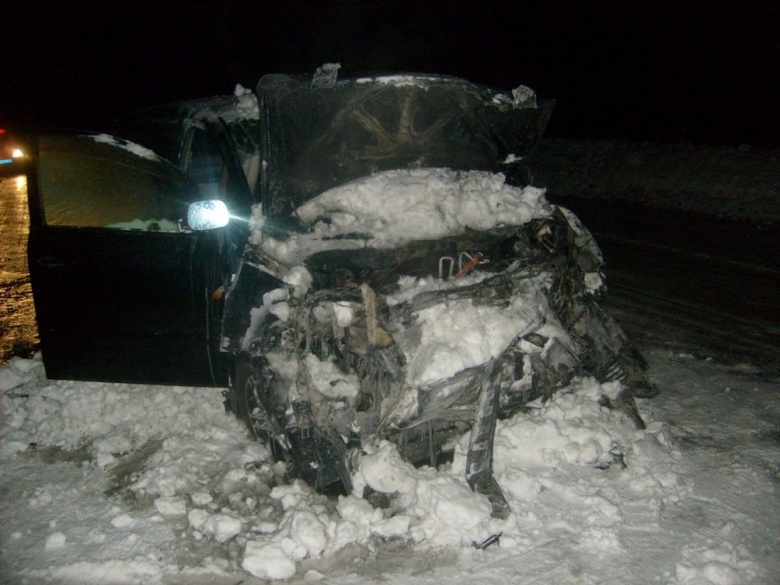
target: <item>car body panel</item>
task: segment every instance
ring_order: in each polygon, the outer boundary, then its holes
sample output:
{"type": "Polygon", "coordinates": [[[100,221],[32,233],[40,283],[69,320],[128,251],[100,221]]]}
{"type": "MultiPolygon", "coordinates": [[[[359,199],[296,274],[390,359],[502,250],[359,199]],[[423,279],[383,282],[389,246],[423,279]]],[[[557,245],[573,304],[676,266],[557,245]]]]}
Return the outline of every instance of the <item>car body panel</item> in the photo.
{"type": "Polygon", "coordinates": [[[220,231],[183,232],[174,221],[186,211],[187,200],[197,198],[197,191],[177,169],[145,152],[140,156],[123,144],[102,136],[54,135],[37,137],[36,170],[29,184],[31,219],[28,254],[36,311],[47,375],[53,378],[102,380],[172,384],[225,385],[226,369],[216,354],[218,308],[210,293],[220,287],[225,239],[220,231]],[[146,229],[129,228],[138,220],[146,229]]]}
{"type": "Polygon", "coordinates": [[[209,339],[209,319],[214,329],[211,292],[219,286],[215,272],[220,252],[220,243],[214,234],[149,233],[93,228],[35,226],[30,233],[29,257],[37,317],[47,373],[50,378],[102,380],[167,384],[225,385],[224,369],[213,363],[213,339],[209,339]]]}

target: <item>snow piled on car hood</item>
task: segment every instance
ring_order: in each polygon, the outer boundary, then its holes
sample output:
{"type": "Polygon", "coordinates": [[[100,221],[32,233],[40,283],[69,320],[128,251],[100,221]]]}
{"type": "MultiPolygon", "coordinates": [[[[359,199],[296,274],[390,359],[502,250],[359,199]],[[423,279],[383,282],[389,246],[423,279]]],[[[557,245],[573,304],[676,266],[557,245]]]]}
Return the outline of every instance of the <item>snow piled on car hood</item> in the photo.
{"type": "MultiPolygon", "coordinates": [[[[390,249],[416,241],[433,240],[465,234],[470,230],[485,231],[498,227],[520,225],[536,218],[549,216],[553,210],[544,197],[544,190],[530,186],[519,188],[506,184],[504,175],[478,171],[458,171],[442,168],[387,171],[359,179],[322,193],[297,209],[296,214],[303,223],[311,227],[310,232],[293,236],[287,240],[267,238],[262,242],[262,250],[273,259],[287,266],[299,264],[311,254],[324,250],[365,248],[390,249]]],[[[256,232],[252,241],[258,242],[263,238],[256,232]]],[[[256,227],[262,227],[262,222],[256,222],[256,227]]]]}

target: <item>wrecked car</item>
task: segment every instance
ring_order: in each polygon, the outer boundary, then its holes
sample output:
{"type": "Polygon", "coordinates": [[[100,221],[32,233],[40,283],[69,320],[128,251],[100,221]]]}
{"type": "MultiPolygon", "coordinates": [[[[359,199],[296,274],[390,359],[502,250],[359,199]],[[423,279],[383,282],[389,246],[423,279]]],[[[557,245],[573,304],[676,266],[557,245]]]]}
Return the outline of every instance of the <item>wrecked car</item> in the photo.
{"type": "Polygon", "coordinates": [[[509,508],[491,472],[495,420],[515,414],[534,400],[547,397],[581,375],[623,383],[623,393],[604,405],[618,408],[642,425],[632,397],[649,392],[644,361],[599,303],[604,291],[601,253],[593,238],[569,210],[549,204],[522,161],[543,132],[553,106],[524,86],[507,93],[441,75],[390,75],[341,79],[337,66],[323,66],[311,78],[271,74],[261,78],[255,93],[149,112],[125,128],[122,139],[102,135],[40,136],[36,147],[37,175],[31,186],[30,266],[45,363],[49,377],[224,386],[227,405],[294,475],[323,492],[350,492],[352,473],[366,444],[389,439],[410,463],[437,466],[449,456],[460,436],[471,430],[466,469],[468,485],[489,498],[495,517],[507,517],[509,508]],[[167,124],[169,141],[160,144],[160,133],[143,133],[143,120],[167,124]],[[208,148],[196,148],[198,131],[204,134],[208,148]]]}

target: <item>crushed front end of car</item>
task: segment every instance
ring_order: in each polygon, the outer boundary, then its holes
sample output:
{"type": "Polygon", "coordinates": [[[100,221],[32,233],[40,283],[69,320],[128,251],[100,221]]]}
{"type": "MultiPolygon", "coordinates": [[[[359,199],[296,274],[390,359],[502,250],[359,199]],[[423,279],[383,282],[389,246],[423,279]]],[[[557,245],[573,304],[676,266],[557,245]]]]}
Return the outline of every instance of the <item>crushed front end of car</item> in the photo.
{"type": "Polygon", "coordinates": [[[526,185],[516,165],[543,130],[552,104],[540,107],[527,87],[511,96],[448,78],[416,77],[370,78],[341,84],[333,77],[306,85],[295,79],[276,77],[261,83],[257,93],[270,126],[265,156],[267,193],[255,210],[252,233],[240,268],[227,293],[222,348],[234,354],[236,363],[229,405],[291,471],[321,491],[351,491],[351,477],[364,445],[389,439],[409,462],[434,466],[445,460],[462,434],[471,431],[465,476],[472,489],[487,496],[498,518],[511,512],[492,474],[493,436],[497,419],[512,416],[533,400],[546,398],[581,374],[623,383],[623,395],[610,402],[642,425],[631,395],[634,388],[646,388],[645,365],[616,323],[598,305],[603,291],[602,256],[594,240],[571,212],[548,203],[542,190],[526,185]]]}

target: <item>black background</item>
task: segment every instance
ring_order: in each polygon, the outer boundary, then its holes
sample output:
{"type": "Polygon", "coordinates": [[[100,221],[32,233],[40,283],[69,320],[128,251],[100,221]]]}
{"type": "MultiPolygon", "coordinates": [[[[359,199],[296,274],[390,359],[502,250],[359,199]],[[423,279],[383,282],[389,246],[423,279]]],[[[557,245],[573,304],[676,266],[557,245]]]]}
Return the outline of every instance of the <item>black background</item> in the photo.
{"type": "Polygon", "coordinates": [[[99,126],[104,120],[127,111],[160,103],[232,92],[237,83],[252,89],[261,75],[271,72],[309,73],[324,62],[340,62],[344,73],[409,71],[448,74],[508,90],[523,83],[558,102],[546,135],[569,137],[777,147],[779,138],[780,2],[699,0],[598,2],[575,1],[493,2],[383,1],[305,2],[301,0],[179,2],[41,1],[2,2],[0,26],[2,57],[0,64],[0,126],[99,126]]]}

